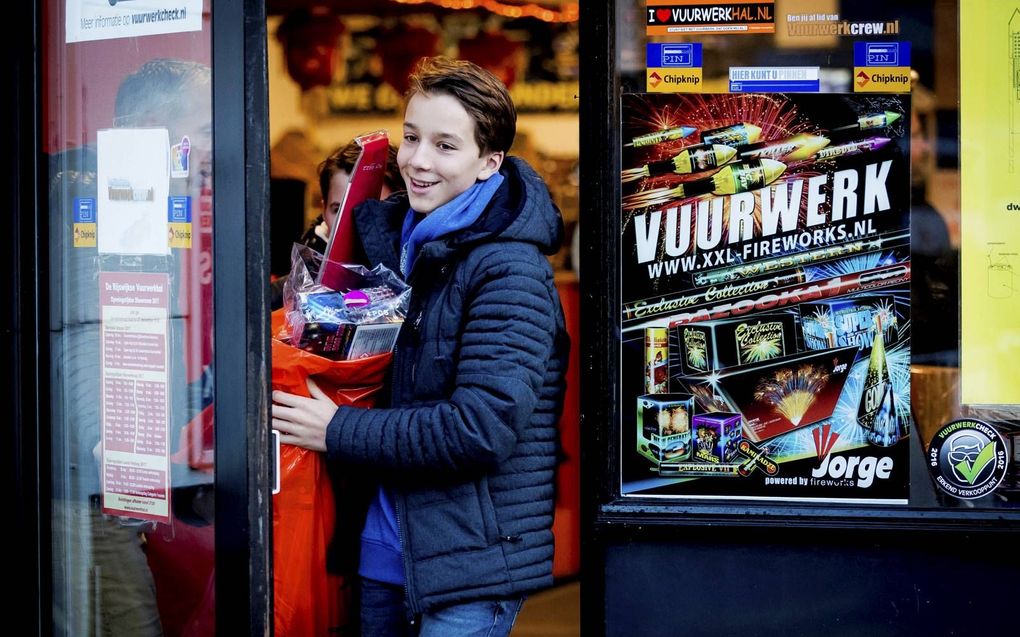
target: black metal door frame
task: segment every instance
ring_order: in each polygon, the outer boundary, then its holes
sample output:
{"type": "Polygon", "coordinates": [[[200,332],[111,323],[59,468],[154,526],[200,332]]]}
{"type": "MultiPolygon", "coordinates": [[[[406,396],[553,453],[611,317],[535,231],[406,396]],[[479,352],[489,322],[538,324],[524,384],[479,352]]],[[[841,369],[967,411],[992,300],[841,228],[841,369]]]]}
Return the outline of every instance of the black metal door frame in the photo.
{"type": "Polygon", "coordinates": [[[216,612],[219,623],[229,618],[231,633],[255,635],[272,634],[272,553],[269,436],[270,339],[269,334],[269,231],[268,196],[269,179],[268,80],[265,4],[263,0],[218,0],[212,10],[213,63],[214,207],[214,318],[215,368],[216,612]]]}
{"type": "Polygon", "coordinates": [[[49,632],[51,597],[44,583],[49,567],[48,502],[48,456],[40,455],[40,442],[48,438],[48,429],[41,416],[48,376],[37,362],[43,358],[46,339],[41,331],[46,295],[40,293],[40,281],[45,279],[45,270],[38,269],[45,255],[39,256],[47,216],[39,200],[41,167],[39,148],[39,26],[37,2],[11,5],[11,24],[20,25],[4,38],[5,61],[0,77],[11,98],[12,109],[4,124],[5,153],[0,153],[0,173],[4,177],[3,197],[9,220],[0,236],[0,252],[9,295],[0,315],[0,358],[4,366],[0,397],[12,423],[4,429],[4,484],[13,491],[14,503],[9,513],[15,527],[10,546],[15,560],[10,572],[17,578],[12,605],[34,633],[49,632]]]}
{"type": "MultiPolygon", "coordinates": [[[[215,362],[216,616],[235,634],[272,634],[272,557],[269,436],[268,193],[268,95],[265,4],[262,0],[218,0],[212,9],[214,158],[214,234],[215,362]]],[[[0,315],[0,357],[6,366],[0,396],[13,423],[4,429],[4,476],[13,493],[15,563],[9,571],[16,579],[14,604],[24,633],[43,635],[52,633],[52,586],[50,553],[48,379],[46,284],[48,264],[44,184],[47,173],[41,149],[41,1],[12,4],[12,24],[20,25],[4,38],[5,64],[0,78],[13,98],[13,112],[3,125],[8,143],[0,158],[8,220],[7,231],[0,233],[0,246],[10,297],[0,315]]]]}

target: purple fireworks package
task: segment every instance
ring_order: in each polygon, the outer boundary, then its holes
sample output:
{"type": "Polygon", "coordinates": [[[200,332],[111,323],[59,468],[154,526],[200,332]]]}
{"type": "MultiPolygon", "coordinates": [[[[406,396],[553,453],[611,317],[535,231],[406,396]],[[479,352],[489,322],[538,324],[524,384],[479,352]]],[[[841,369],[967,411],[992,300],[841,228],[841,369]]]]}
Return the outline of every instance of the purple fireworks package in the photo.
{"type": "Polygon", "coordinates": [[[742,418],[739,413],[718,412],[696,415],[693,419],[693,460],[715,464],[730,463],[738,457],[738,446],[742,438],[742,418]]]}

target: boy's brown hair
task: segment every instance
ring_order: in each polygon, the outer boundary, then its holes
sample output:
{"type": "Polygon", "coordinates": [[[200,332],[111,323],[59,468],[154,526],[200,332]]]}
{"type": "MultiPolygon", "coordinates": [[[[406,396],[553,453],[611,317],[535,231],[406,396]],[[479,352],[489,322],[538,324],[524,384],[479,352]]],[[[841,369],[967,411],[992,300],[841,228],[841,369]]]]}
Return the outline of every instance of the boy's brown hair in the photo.
{"type": "Polygon", "coordinates": [[[475,122],[475,139],[482,155],[488,152],[508,152],[515,137],[517,116],[516,109],[505,85],[491,73],[471,62],[440,57],[424,58],[409,78],[409,88],[405,96],[405,103],[418,93],[429,95],[445,94],[454,98],[460,103],[475,122]]]}
{"type": "MultiPolygon", "coordinates": [[[[338,172],[343,171],[349,175],[353,174],[355,164],[360,154],[362,148],[353,140],[345,146],[337,149],[318,165],[318,171],[321,195],[324,202],[327,198],[332,177],[338,172]]],[[[396,162],[397,148],[391,143],[388,148],[387,158],[384,175],[384,183],[391,192],[404,191],[405,185],[396,162]]]]}

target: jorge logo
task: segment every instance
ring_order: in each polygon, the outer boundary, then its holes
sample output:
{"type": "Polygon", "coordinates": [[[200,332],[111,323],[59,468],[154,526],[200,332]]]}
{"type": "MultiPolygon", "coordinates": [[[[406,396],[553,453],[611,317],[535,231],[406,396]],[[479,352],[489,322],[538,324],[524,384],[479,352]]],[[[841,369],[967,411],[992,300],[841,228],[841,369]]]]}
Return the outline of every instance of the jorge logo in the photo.
{"type": "Polygon", "coordinates": [[[847,457],[826,455],[820,466],[812,470],[811,477],[818,478],[828,477],[836,480],[843,479],[856,480],[856,486],[860,488],[867,488],[871,486],[875,479],[889,479],[894,465],[893,459],[887,456],[880,458],[869,456],[864,457],[854,456],[847,457]]]}
{"type": "Polygon", "coordinates": [[[935,433],[928,451],[929,467],[937,486],[948,494],[961,499],[976,499],[989,494],[1001,484],[1006,474],[1008,463],[1005,441],[996,429],[984,422],[970,419],[950,422],[935,433]]]}

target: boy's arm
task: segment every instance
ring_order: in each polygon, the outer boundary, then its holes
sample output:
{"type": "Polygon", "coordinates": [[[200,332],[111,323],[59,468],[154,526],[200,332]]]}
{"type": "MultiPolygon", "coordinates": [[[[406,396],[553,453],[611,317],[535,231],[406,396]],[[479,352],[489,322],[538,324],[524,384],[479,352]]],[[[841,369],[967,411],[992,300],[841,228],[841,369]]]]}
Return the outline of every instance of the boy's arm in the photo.
{"type": "Polygon", "coordinates": [[[329,459],[348,465],[366,465],[388,473],[486,473],[512,453],[520,433],[529,425],[552,353],[556,327],[556,302],[545,280],[550,276],[547,264],[537,253],[491,252],[480,265],[468,302],[465,325],[461,336],[454,391],[447,400],[425,407],[366,410],[341,406],[325,433],[329,459]]]}

